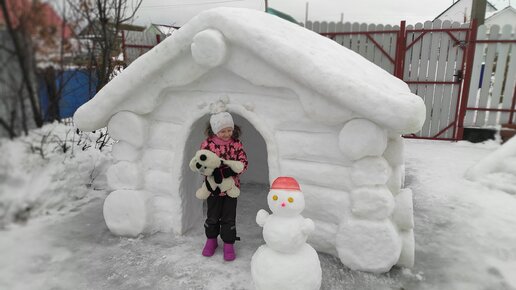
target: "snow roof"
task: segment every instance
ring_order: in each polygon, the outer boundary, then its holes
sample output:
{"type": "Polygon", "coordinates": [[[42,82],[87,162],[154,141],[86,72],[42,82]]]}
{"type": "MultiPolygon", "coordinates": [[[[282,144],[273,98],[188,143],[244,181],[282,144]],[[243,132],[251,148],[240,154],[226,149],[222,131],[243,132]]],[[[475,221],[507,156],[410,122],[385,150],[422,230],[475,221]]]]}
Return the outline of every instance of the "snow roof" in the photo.
{"type": "MultiPolygon", "coordinates": [[[[376,122],[381,125],[401,133],[417,132],[421,127],[425,118],[425,107],[421,98],[411,93],[407,84],[377,66],[356,53],[327,38],[298,25],[260,11],[238,8],[221,7],[202,12],[150,51],[139,58],[97,93],[95,97],[79,109],[74,116],[77,126],[83,130],[94,130],[105,126],[113,114],[121,110],[131,110],[141,113],[149,113],[156,106],[158,95],[165,88],[156,88],[157,79],[162,79],[173,63],[185,51],[189,51],[193,38],[197,33],[207,29],[218,29],[230,44],[239,46],[260,58],[270,66],[304,86],[327,98],[338,107],[349,110],[376,122]],[[136,101],[130,103],[134,107],[118,107],[123,101],[136,96],[136,101]]],[[[189,76],[185,73],[181,78],[195,78],[182,83],[190,83],[200,76],[194,73],[189,76]]]]}

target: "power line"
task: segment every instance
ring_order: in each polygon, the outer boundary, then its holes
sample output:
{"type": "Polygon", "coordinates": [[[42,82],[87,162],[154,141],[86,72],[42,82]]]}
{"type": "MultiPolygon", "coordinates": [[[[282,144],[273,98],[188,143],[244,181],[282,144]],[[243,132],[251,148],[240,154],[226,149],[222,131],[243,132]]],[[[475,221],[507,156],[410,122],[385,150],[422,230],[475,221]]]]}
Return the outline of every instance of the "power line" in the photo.
{"type": "Polygon", "coordinates": [[[143,6],[140,8],[155,8],[172,7],[191,6],[203,5],[216,4],[224,3],[237,2],[243,2],[246,0],[223,0],[221,1],[210,1],[194,3],[181,3],[175,4],[159,5],[143,6]]]}

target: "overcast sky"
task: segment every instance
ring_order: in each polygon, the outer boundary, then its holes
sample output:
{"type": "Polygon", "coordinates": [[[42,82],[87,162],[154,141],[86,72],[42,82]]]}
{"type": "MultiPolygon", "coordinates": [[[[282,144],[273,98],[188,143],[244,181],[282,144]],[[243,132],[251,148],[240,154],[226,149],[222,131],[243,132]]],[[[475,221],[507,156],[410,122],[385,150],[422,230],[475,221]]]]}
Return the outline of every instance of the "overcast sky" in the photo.
{"type": "MultiPolygon", "coordinates": [[[[292,0],[268,0],[269,6],[292,16],[300,22],[305,22],[306,3],[309,2],[308,13],[308,20],[340,21],[342,12],[344,21],[384,24],[398,24],[402,20],[406,20],[410,24],[433,19],[447,8],[452,5],[452,0],[314,0],[310,1],[292,0]]],[[[264,10],[264,0],[144,0],[135,20],[137,24],[146,25],[152,23],[181,25],[200,11],[206,9],[218,6],[227,6],[242,7],[264,10]]],[[[504,8],[511,0],[488,0],[498,8],[504,8]]],[[[516,0],[512,0],[511,5],[515,6],[516,0]]]]}

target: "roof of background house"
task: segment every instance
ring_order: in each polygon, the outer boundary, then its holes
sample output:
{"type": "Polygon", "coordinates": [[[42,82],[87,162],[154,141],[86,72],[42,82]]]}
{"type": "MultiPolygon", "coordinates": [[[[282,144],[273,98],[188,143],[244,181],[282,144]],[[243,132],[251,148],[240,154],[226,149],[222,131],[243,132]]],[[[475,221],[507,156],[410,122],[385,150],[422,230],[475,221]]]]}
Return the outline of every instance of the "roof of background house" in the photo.
{"type": "Polygon", "coordinates": [[[512,12],[512,13],[516,14],[516,9],[510,5],[506,7],[499,11],[497,11],[494,13],[493,13],[486,17],[486,21],[488,19],[492,19],[499,16],[499,15],[512,12]]]}
{"type": "Polygon", "coordinates": [[[298,24],[298,22],[291,16],[285,13],[270,7],[267,7],[267,11],[266,12],[270,14],[275,15],[281,18],[294,23],[298,24]]]}
{"type": "Polygon", "coordinates": [[[168,36],[169,35],[176,30],[180,28],[181,27],[171,25],[159,24],[152,23],[150,26],[155,28],[156,29],[161,33],[168,36]]]}
{"type": "MultiPolygon", "coordinates": [[[[119,25],[119,30],[122,31],[136,31],[140,32],[145,30],[146,28],[143,26],[128,24],[123,23],[119,25]]],[[[91,26],[100,25],[98,20],[90,24],[87,24],[81,31],[78,35],[83,36],[88,36],[92,35],[92,31],[91,26]]],[[[114,27],[113,23],[108,23],[108,27],[114,27]]],[[[97,26],[96,29],[100,28],[97,26]]]]}
{"type": "MultiPolygon", "coordinates": [[[[442,16],[444,14],[457,4],[463,0],[459,0],[455,2],[441,13],[433,19],[435,20],[442,16]]],[[[498,9],[495,6],[488,1],[486,1],[486,5],[490,7],[496,11],[498,9]]]]}
{"type": "MultiPolygon", "coordinates": [[[[29,24],[33,26],[50,27],[54,27],[59,30],[63,24],[63,20],[50,4],[46,3],[38,3],[37,5],[27,0],[7,0],[6,2],[10,20],[14,27],[19,27],[21,18],[26,18],[29,24]],[[37,23],[33,21],[41,21],[43,23],[37,23]]],[[[69,25],[65,23],[64,38],[72,37],[73,31],[69,25]]],[[[0,26],[5,24],[5,18],[2,12],[0,15],[0,26]]]]}

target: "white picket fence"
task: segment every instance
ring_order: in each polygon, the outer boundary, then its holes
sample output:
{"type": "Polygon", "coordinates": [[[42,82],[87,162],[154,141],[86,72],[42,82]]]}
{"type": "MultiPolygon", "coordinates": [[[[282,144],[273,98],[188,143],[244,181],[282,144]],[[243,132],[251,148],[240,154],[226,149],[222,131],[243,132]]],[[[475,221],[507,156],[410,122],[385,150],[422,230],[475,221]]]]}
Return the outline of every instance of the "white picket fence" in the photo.
{"type": "Polygon", "coordinates": [[[425,103],[427,117],[420,132],[415,135],[421,137],[435,137],[447,139],[454,137],[457,114],[457,107],[461,84],[459,77],[462,73],[465,44],[468,25],[462,25],[456,22],[436,20],[407,26],[407,45],[414,44],[406,51],[404,67],[404,79],[409,85],[412,92],[422,97],[425,103]],[[420,31],[432,31],[424,34],[420,31]],[[413,42],[419,37],[419,41],[413,42]]]}
{"type": "Polygon", "coordinates": [[[332,39],[340,44],[360,54],[364,57],[391,73],[394,73],[394,59],[396,50],[397,34],[400,26],[384,25],[352,23],[348,22],[344,23],[340,22],[315,22],[307,21],[305,27],[315,32],[322,33],[329,33],[340,32],[353,33],[348,35],[337,35],[332,39]],[[369,36],[361,33],[369,33],[369,36]]]}
{"type": "MultiPolygon", "coordinates": [[[[428,138],[449,139],[454,138],[457,124],[459,99],[462,83],[460,79],[463,73],[463,61],[469,25],[437,20],[407,26],[403,68],[403,80],[407,82],[412,92],[422,97],[427,109],[427,118],[421,131],[415,136],[428,138]]],[[[509,26],[502,28],[501,32],[499,26],[493,26],[489,32],[485,26],[479,26],[475,57],[474,59],[468,106],[465,122],[465,127],[484,127],[508,123],[510,113],[506,111],[477,111],[472,108],[502,109],[509,110],[513,105],[516,70],[516,54],[515,43],[501,42],[493,42],[483,43],[482,41],[515,40],[514,28],[509,26]],[[479,84],[482,66],[484,66],[484,77],[480,88],[479,84]],[[515,56],[510,58],[511,53],[515,56]]],[[[367,59],[393,74],[397,60],[396,56],[399,26],[350,23],[320,22],[307,22],[305,27],[331,38],[342,45],[358,53],[367,59]]]]}
{"type": "MultiPolygon", "coordinates": [[[[478,27],[477,44],[475,50],[472,79],[471,81],[470,91],[467,108],[473,108],[488,109],[490,110],[468,110],[464,122],[465,126],[472,127],[492,127],[509,122],[510,111],[495,111],[490,109],[504,110],[514,109],[516,78],[516,34],[516,27],[507,25],[501,28],[498,26],[493,26],[489,29],[485,26],[478,27]],[[514,42],[501,42],[509,40],[514,42]]],[[[516,123],[516,113],[513,113],[512,123],[516,123]]]]}

